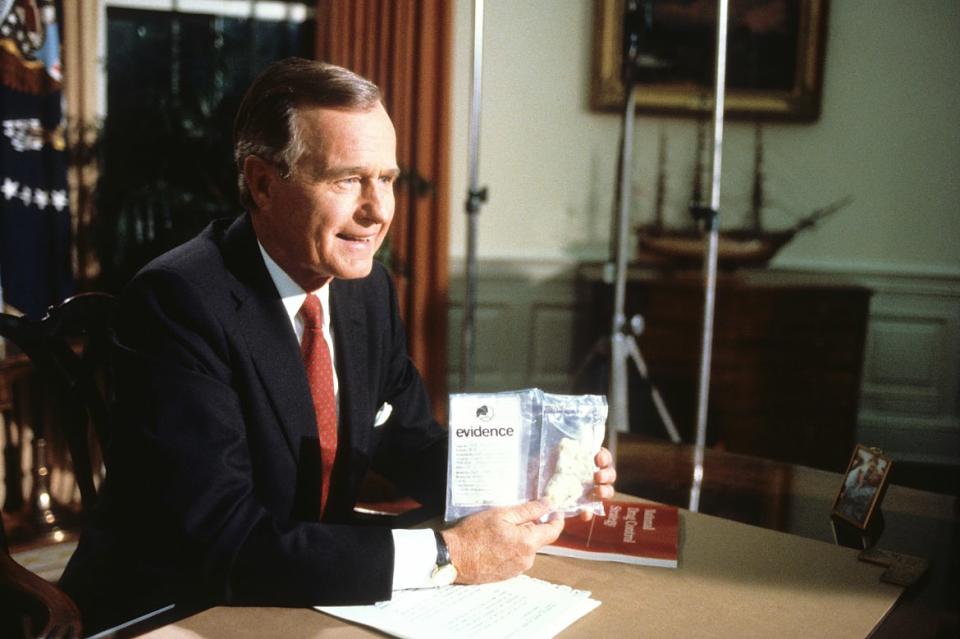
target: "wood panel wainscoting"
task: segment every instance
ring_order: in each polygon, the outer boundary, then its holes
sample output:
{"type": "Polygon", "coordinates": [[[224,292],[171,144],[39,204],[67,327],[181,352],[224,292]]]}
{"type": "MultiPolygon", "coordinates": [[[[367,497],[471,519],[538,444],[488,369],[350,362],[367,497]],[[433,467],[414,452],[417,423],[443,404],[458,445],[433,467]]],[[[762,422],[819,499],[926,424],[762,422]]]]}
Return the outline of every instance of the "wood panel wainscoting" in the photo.
{"type": "MultiPolygon", "coordinates": [[[[756,406],[756,397],[794,377],[817,391],[807,407],[800,397],[801,389],[788,387],[781,392],[782,409],[773,426],[745,443],[756,454],[778,447],[793,462],[827,443],[811,436],[797,444],[800,433],[788,430],[817,410],[840,413],[828,418],[843,423],[843,439],[880,447],[904,468],[905,462],[934,465],[942,469],[960,469],[960,273],[932,270],[902,272],[882,266],[818,265],[739,271],[741,301],[735,304],[724,285],[718,293],[718,312],[753,313],[753,325],[728,325],[725,335],[745,350],[723,352],[722,343],[714,353],[713,382],[722,386],[712,392],[708,436],[716,442],[721,432],[717,420],[753,419],[771,407],[756,406]],[[807,369],[807,376],[784,370],[791,357],[826,370],[807,369]],[[739,367],[762,367],[768,374],[746,385],[739,367]],[[755,335],[761,320],[790,334],[755,335]],[[790,287],[793,303],[780,299],[788,294],[750,289],[790,287]],[[866,313],[866,345],[856,336],[866,313]],[[842,385],[863,377],[855,394],[842,385]],[[767,307],[765,319],[756,316],[763,304],[767,307]],[[717,415],[724,401],[734,406],[717,415]]],[[[497,391],[536,386],[552,392],[606,392],[606,360],[586,362],[586,354],[597,335],[608,335],[610,318],[590,293],[602,295],[602,264],[563,260],[487,258],[479,266],[475,391],[497,391]]],[[[646,330],[639,343],[652,369],[655,352],[665,350],[671,369],[653,371],[654,381],[664,392],[677,385],[680,395],[667,401],[675,421],[694,412],[696,370],[698,366],[702,299],[693,288],[700,275],[692,273],[683,294],[679,274],[661,284],[658,301],[638,299],[634,284],[627,298],[630,306],[646,304],[646,330]],[[689,335],[656,345],[653,337],[673,332],[689,335]],[[686,387],[676,379],[682,366],[688,367],[686,387]]],[[[448,380],[451,391],[459,391],[459,350],[464,288],[462,263],[451,261],[448,380]]],[[[635,431],[661,438],[667,436],[640,384],[631,385],[631,416],[640,420],[635,431]]],[[[848,460],[852,444],[845,451],[829,453],[832,469],[848,460]]],[[[743,442],[727,429],[724,444],[737,449],[743,442]]],[[[637,278],[657,279],[654,270],[634,272],[637,278]]]]}

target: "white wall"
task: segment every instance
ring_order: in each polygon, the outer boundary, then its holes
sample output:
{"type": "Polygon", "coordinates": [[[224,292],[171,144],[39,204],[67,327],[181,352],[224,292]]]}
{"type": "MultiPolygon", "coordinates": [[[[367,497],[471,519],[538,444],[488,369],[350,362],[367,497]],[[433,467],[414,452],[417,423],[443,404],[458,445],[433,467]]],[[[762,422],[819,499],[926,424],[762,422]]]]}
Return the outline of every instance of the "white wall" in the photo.
{"type": "MultiPolygon", "coordinates": [[[[821,119],[812,124],[764,124],[767,227],[786,228],[803,215],[849,194],[854,203],[794,239],[774,260],[772,269],[863,284],[873,289],[857,437],[902,458],[960,464],[960,65],[960,3],[955,0],[834,0],[830,5],[821,119]]],[[[486,0],[480,180],[492,194],[479,219],[478,250],[480,263],[476,383],[488,390],[539,384],[560,389],[577,363],[560,345],[572,343],[579,309],[573,292],[577,261],[607,259],[620,116],[589,111],[588,94],[593,12],[592,0],[486,0]]],[[[472,0],[457,0],[455,12],[454,101],[450,320],[451,389],[459,384],[459,329],[462,316],[468,121],[471,66],[472,0]]],[[[637,117],[633,214],[636,222],[650,221],[660,132],[667,137],[667,215],[677,223],[686,222],[697,124],[688,118],[637,117]]],[[[724,148],[721,221],[726,228],[739,225],[749,205],[752,176],[753,124],[728,121],[724,148]]]]}
{"type": "MultiPolygon", "coordinates": [[[[768,227],[788,226],[799,217],[850,193],[854,203],[796,239],[775,259],[778,266],[942,274],[960,274],[960,37],[960,4],[954,0],[844,0],[830,3],[822,115],[815,124],[769,124],[764,127],[768,227]]],[[[485,7],[484,67],[479,180],[491,190],[479,222],[479,258],[597,259],[606,258],[620,116],[591,112],[587,105],[594,3],[587,0],[486,0],[485,7]]],[[[640,222],[651,218],[658,136],[665,131],[668,147],[668,207],[676,220],[685,222],[696,130],[692,119],[640,116],[636,129],[635,218],[640,222]]],[[[457,0],[455,11],[454,105],[451,255],[455,262],[465,254],[464,199],[467,187],[467,142],[472,30],[472,0],[457,0]]],[[[737,226],[750,203],[753,125],[728,122],[724,147],[721,219],[724,226],[737,226]]]]}

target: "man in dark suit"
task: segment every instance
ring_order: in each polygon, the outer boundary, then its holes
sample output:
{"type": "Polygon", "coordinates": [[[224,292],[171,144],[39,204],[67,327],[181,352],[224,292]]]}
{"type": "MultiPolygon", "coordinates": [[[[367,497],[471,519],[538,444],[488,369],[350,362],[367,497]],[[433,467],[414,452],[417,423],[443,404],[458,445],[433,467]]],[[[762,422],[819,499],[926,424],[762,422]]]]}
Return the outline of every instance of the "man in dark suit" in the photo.
{"type": "MultiPolygon", "coordinates": [[[[61,583],[83,610],[88,630],[106,627],[171,603],[192,605],[245,604],[294,606],[366,603],[390,598],[392,589],[435,585],[444,582],[478,583],[511,577],[529,568],[537,549],[557,538],[563,521],[538,522],[550,507],[540,501],[478,513],[439,533],[358,525],[352,516],[361,482],[371,468],[438,513],[445,499],[446,433],[433,419],[423,384],[407,354],[392,279],[372,257],[389,230],[394,208],[393,186],[398,174],[395,133],[376,86],[340,67],[291,58],[270,66],[252,85],[239,109],[234,134],[242,200],[247,212],[236,220],[214,223],[196,238],[152,262],[135,277],[122,296],[117,323],[119,382],[118,420],[107,451],[108,475],[96,516],[85,532],[61,583]],[[304,314],[312,304],[320,308],[316,321],[304,314]],[[308,352],[324,352],[321,366],[308,352]]],[[[614,474],[607,451],[598,454],[597,495],[611,497],[614,474]]]]}

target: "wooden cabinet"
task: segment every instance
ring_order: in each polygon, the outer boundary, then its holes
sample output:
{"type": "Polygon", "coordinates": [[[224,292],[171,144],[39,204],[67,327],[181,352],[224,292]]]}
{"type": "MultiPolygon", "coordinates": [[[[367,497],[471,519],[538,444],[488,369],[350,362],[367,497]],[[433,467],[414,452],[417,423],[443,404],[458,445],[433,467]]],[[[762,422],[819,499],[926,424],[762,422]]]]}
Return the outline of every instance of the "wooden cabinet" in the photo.
{"type": "MultiPolygon", "coordinates": [[[[781,276],[765,271],[721,275],[718,279],[708,415],[708,443],[728,450],[837,471],[844,470],[854,444],[870,291],[860,286],[807,281],[801,276],[781,276]]],[[[658,387],[685,442],[694,438],[703,308],[703,281],[700,273],[666,275],[637,270],[628,278],[626,316],[641,313],[646,325],[637,342],[650,370],[651,381],[658,387]]],[[[585,338],[581,348],[609,332],[613,287],[601,281],[599,267],[581,268],[581,292],[587,304],[586,324],[579,334],[585,338]]],[[[631,431],[663,435],[664,431],[638,375],[631,371],[631,431]]]]}

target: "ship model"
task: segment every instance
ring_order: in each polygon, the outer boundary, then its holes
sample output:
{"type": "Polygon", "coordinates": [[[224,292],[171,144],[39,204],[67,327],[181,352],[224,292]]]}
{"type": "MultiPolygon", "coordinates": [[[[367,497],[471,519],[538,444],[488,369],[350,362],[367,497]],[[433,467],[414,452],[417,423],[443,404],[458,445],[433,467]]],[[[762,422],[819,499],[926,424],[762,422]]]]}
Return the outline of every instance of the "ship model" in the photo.
{"type": "MultiPolygon", "coordinates": [[[[758,123],[755,129],[753,180],[750,209],[747,224],[740,228],[721,230],[718,237],[718,267],[727,270],[750,267],[759,268],[767,265],[774,256],[800,232],[813,227],[816,223],[848,205],[853,198],[848,196],[812,212],[798,220],[793,226],[779,230],[767,230],[763,228],[764,190],[762,129],[758,123]]],[[[668,228],[664,222],[666,145],[662,134],[660,140],[654,210],[655,218],[653,223],[636,227],[639,261],[672,267],[699,267],[703,261],[705,233],[696,227],[684,228],[668,228]]],[[[703,153],[705,138],[705,127],[702,122],[698,130],[696,164],[693,177],[691,209],[702,206],[703,153]]]]}

